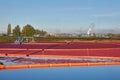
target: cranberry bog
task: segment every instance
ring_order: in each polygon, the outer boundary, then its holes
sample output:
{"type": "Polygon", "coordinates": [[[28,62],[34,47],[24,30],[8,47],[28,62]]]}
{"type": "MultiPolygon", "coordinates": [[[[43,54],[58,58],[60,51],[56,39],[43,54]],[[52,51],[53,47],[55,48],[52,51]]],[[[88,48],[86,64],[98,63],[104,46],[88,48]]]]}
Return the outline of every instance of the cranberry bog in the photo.
{"type": "Polygon", "coordinates": [[[120,63],[120,42],[62,42],[60,43],[54,42],[50,43],[25,43],[21,44],[9,43],[0,43],[0,61],[4,61],[11,62],[11,64],[5,64],[4,66],[0,65],[1,67],[1,69],[22,68],[27,68],[44,67],[53,67],[70,66],[86,66],[103,65],[119,65],[120,63]]]}

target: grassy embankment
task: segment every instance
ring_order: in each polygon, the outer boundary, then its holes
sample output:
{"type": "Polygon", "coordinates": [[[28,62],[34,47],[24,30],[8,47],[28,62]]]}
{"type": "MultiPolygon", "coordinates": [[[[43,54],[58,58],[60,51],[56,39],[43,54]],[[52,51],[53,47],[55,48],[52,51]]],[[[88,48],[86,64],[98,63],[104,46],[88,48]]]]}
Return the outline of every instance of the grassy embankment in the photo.
{"type": "Polygon", "coordinates": [[[14,37],[4,36],[0,36],[0,43],[9,43],[13,42],[18,38],[14,37]]]}
{"type": "Polygon", "coordinates": [[[97,42],[95,41],[104,42],[120,42],[120,39],[109,38],[99,37],[92,37],[94,36],[88,37],[75,37],[77,36],[73,37],[75,36],[70,37],[66,36],[67,37],[57,37],[51,36],[53,37],[43,37],[35,38],[35,41],[38,42],[65,42],[69,41],[78,42],[97,42]]]}
{"type": "MultiPolygon", "coordinates": [[[[78,42],[93,42],[97,41],[102,42],[120,42],[120,39],[109,38],[99,37],[91,37],[93,36],[89,37],[75,37],[77,36],[73,37],[75,36],[69,37],[67,36],[63,37],[59,37],[52,36],[48,37],[37,37],[33,38],[35,39],[35,42],[65,42],[69,41],[78,42]]],[[[2,36],[0,36],[0,37],[0,43],[11,43],[16,42],[14,41],[18,38],[16,37],[2,36]]]]}

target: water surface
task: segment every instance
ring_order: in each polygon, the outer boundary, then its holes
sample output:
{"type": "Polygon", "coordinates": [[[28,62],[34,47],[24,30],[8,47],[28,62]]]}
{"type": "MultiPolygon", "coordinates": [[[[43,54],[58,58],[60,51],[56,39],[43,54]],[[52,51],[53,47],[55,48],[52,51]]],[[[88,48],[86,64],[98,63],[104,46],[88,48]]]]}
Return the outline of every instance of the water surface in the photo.
{"type": "Polygon", "coordinates": [[[120,80],[120,65],[116,65],[114,66],[93,66],[77,67],[69,67],[53,68],[40,68],[28,69],[24,69],[8,70],[1,70],[0,73],[0,79],[3,80],[120,80]]]}

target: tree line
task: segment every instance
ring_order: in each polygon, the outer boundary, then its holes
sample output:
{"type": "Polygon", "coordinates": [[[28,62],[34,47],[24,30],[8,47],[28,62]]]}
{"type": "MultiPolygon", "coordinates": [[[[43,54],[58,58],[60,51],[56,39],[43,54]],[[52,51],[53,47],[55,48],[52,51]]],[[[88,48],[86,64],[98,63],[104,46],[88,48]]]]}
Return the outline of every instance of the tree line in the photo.
{"type": "Polygon", "coordinates": [[[43,36],[47,35],[47,32],[43,30],[35,29],[32,25],[28,24],[24,26],[23,26],[22,30],[21,30],[19,25],[15,26],[14,29],[11,29],[11,24],[8,24],[7,31],[7,35],[10,36],[16,36],[14,37],[23,36],[28,37],[39,36],[43,36]]]}
{"type": "Polygon", "coordinates": [[[94,33],[92,36],[81,36],[82,34],[75,36],[69,37],[71,36],[60,36],[62,37],[53,35],[48,35],[47,34],[47,32],[43,30],[35,29],[32,25],[28,24],[24,26],[23,27],[21,30],[19,25],[18,25],[13,28],[15,29],[11,29],[11,24],[8,24],[7,33],[8,36],[11,36],[12,33],[12,36],[18,37],[19,36],[30,37],[34,37],[32,36],[37,37],[39,37],[41,40],[41,37],[46,36],[46,34],[48,36],[48,40],[50,40],[51,37],[52,41],[54,38],[55,40],[62,39],[68,39],[66,38],[71,39],[81,39],[85,40],[85,39],[89,40],[92,39],[90,40],[98,39],[102,40],[103,39],[113,39],[120,40],[120,34],[109,33],[102,35],[98,35],[94,33]]]}

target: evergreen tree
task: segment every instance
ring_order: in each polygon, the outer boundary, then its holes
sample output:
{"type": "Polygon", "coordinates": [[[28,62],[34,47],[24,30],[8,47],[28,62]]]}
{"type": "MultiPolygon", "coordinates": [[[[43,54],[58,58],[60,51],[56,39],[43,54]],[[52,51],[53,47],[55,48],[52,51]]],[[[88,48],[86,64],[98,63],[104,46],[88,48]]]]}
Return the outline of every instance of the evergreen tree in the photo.
{"type": "Polygon", "coordinates": [[[8,24],[7,33],[8,37],[11,33],[11,24],[8,24]]]}
{"type": "Polygon", "coordinates": [[[20,32],[21,34],[19,25],[17,25],[13,30],[13,35],[18,37],[19,35],[20,37],[20,32]]]}

